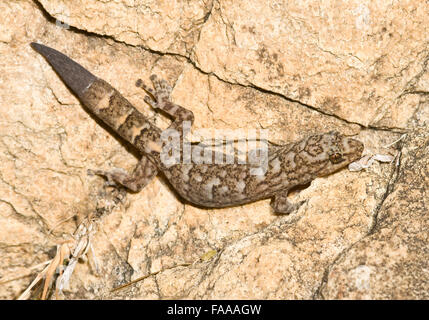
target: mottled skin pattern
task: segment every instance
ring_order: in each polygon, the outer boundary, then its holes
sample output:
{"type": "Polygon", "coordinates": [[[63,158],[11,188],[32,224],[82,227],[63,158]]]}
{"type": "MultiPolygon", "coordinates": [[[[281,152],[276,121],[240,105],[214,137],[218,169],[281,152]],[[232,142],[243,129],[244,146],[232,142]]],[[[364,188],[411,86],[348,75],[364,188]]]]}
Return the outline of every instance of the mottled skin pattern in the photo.
{"type": "MultiPolygon", "coordinates": [[[[108,172],[95,171],[95,173],[106,177],[111,184],[120,184],[136,192],[143,188],[161,171],[180,196],[190,202],[200,206],[217,208],[238,205],[272,197],[271,205],[276,213],[289,213],[297,208],[300,204],[290,204],[287,199],[288,191],[293,187],[307,184],[317,177],[333,173],[359,158],[363,150],[363,144],[357,140],[332,132],[311,136],[297,142],[269,149],[267,172],[263,175],[251,175],[251,164],[239,164],[236,159],[233,164],[207,164],[181,163],[166,167],[161,160],[160,153],[164,146],[161,140],[161,130],[152,124],[115,89],[105,81],[96,77],[68,57],[53,49],[33,42],[32,47],[48,60],[59,75],[88,109],[139,150],[143,156],[131,176],[119,168],[108,172]]],[[[162,110],[172,117],[173,121],[169,128],[181,132],[183,121],[194,122],[193,112],[171,102],[169,99],[172,88],[163,80],[151,75],[154,90],[138,79],[136,85],[144,89],[149,94],[144,100],[155,109],[162,110]]],[[[181,143],[185,137],[181,136],[181,143]]]]}

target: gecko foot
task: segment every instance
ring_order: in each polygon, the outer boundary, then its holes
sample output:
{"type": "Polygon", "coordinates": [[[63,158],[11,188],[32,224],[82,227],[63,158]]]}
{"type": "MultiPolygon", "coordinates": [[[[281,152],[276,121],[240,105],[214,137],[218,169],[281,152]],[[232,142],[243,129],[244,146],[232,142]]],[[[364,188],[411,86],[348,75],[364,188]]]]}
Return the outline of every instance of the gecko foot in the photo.
{"type": "Polygon", "coordinates": [[[289,214],[294,211],[300,208],[306,201],[306,200],[298,202],[299,203],[292,203],[287,200],[287,193],[286,195],[282,194],[283,195],[277,195],[273,197],[270,204],[276,214],[289,214]]]}
{"type": "Polygon", "coordinates": [[[152,108],[161,110],[165,112],[169,115],[174,118],[172,125],[168,128],[176,129],[180,129],[183,121],[188,121],[192,124],[194,120],[193,112],[174,103],[170,101],[170,96],[172,91],[172,87],[164,80],[159,78],[155,75],[151,75],[150,78],[153,84],[153,89],[148,86],[140,79],[137,80],[136,85],[137,87],[141,87],[144,90],[149,94],[144,97],[144,101],[149,104],[152,108]]]}
{"type": "Polygon", "coordinates": [[[150,88],[148,85],[144,84],[142,80],[138,79],[136,83],[136,86],[141,88],[151,95],[145,96],[144,101],[150,105],[155,109],[165,109],[166,104],[172,104],[170,101],[170,96],[172,91],[172,87],[164,80],[159,78],[153,74],[150,78],[153,84],[154,89],[150,88]]]}
{"type": "Polygon", "coordinates": [[[109,171],[97,170],[87,169],[87,174],[92,176],[97,175],[106,178],[105,185],[106,186],[108,186],[112,187],[119,188],[124,185],[118,182],[123,179],[124,176],[127,176],[127,172],[123,169],[119,168],[113,168],[113,169],[109,171]]]}
{"type": "Polygon", "coordinates": [[[87,171],[89,175],[96,175],[104,177],[107,179],[106,184],[108,186],[112,186],[118,188],[121,186],[125,187],[133,192],[138,192],[144,188],[158,173],[158,169],[147,157],[143,156],[135,167],[132,173],[130,174],[123,169],[119,168],[114,168],[108,171],[96,170],[89,170],[87,171]]]}
{"type": "Polygon", "coordinates": [[[139,192],[142,188],[140,181],[136,180],[133,176],[129,175],[124,169],[118,168],[113,168],[112,170],[108,171],[96,170],[92,170],[88,169],[88,175],[96,175],[101,176],[106,178],[105,186],[113,187],[119,189],[124,187],[128,189],[133,192],[139,192]]]}

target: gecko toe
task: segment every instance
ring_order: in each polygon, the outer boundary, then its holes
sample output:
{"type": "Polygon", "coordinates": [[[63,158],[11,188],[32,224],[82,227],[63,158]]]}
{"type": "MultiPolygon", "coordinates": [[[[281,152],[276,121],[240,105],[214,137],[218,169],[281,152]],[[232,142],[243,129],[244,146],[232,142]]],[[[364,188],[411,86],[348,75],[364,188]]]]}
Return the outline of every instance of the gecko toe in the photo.
{"type": "Polygon", "coordinates": [[[141,88],[147,92],[153,95],[155,95],[154,90],[148,86],[140,79],[139,78],[136,82],[136,86],[141,88]]]}
{"type": "Polygon", "coordinates": [[[161,80],[160,85],[163,91],[167,93],[168,93],[169,96],[170,92],[171,94],[172,88],[166,80],[161,80]]]}
{"type": "Polygon", "coordinates": [[[144,101],[149,104],[152,108],[157,109],[158,107],[158,106],[157,102],[153,100],[153,98],[147,95],[144,97],[144,101]]]}

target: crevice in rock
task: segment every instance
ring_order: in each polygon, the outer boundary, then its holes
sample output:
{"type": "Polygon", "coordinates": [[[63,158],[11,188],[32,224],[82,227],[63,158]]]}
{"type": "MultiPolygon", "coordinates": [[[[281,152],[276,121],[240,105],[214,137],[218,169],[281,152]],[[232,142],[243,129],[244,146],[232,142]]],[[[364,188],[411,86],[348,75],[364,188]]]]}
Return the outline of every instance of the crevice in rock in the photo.
{"type": "Polygon", "coordinates": [[[377,206],[376,207],[372,216],[373,219],[370,227],[367,234],[366,233],[365,237],[374,234],[377,228],[378,224],[378,219],[379,213],[384,203],[387,198],[392,192],[397,181],[399,175],[399,171],[401,166],[402,146],[401,142],[401,146],[398,152],[398,162],[395,164],[395,168],[390,175],[386,190],[377,206]]]}

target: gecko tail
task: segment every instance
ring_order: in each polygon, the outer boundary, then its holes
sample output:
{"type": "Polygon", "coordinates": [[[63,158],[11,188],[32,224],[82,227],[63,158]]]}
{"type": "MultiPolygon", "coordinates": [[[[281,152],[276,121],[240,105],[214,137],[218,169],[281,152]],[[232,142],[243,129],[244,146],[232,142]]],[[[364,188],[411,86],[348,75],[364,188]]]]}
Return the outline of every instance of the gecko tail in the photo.
{"type": "Polygon", "coordinates": [[[44,57],[51,65],[63,81],[71,90],[75,94],[80,98],[82,98],[84,91],[98,78],[91,73],[79,64],[68,57],[62,53],[54,49],[38,43],[31,43],[31,47],[44,57]]]}

